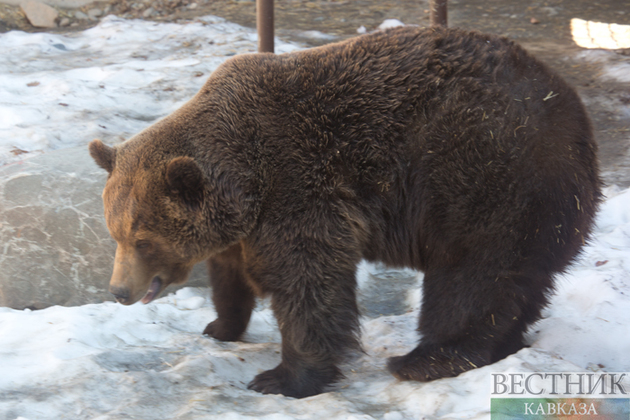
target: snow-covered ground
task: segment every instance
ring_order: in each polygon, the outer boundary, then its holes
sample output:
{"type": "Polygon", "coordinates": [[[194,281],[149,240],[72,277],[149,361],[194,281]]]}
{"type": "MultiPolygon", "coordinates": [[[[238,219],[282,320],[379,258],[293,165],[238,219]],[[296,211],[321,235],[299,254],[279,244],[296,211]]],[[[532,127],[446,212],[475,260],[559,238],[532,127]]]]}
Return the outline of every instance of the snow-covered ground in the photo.
{"type": "MultiPolygon", "coordinates": [[[[529,334],[530,347],[495,364],[465,373],[456,378],[439,380],[430,383],[400,382],[387,373],[384,365],[387,357],[403,354],[414,347],[421,275],[399,296],[408,309],[401,314],[365,317],[362,323],[365,354],[343,367],[346,378],[331,392],[301,400],[274,395],[262,395],[246,389],[246,384],[260,371],[274,367],[280,360],[280,337],[271,311],[265,301],[259,305],[242,342],[223,343],[200,335],[205,325],[216,317],[207,289],[186,288],[147,305],[138,304],[128,307],[112,303],[95,304],[78,307],[53,307],[39,311],[0,309],[0,419],[82,419],[278,419],[464,419],[489,418],[492,372],[567,372],[590,371],[626,372],[630,370],[630,335],[628,331],[630,307],[630,189],[623,192],[608,190],[609,197],[602,210],[594,242],[587,248],[583,259],[560,282],[559,291],[542,319],[529,334]]],[[[359,267],[358,278],[363,290],[369,290],[375,274],[382,282],[389,277],[409,277],[410,272],[390,272],[366,264],[359,267]]]]}
{"type": "MultiPolygon", "coordinates": [[[[30,154],[84,144],[97,137],[109,142],[118,142],[130,137],[156,119],[176,110],[200,88],[213,70],[230,56],[256,51],[256,33],[217,17],[207,17],[190,24],[172,24],[124,20],[111,16],[106,18],[97,26],[84,32],[62,35],[43,33],[31,34],[15,31],[0,35],[0,165],[26,157],[21,150],[30,154]]],[[[276,51],[283,52],[297,49],[296,45],[276,41],[276,51]]]]}
{"type": "MultiPolygon", "coordinates": [[[[385,371],[386,357],[403,354],[414,347],[422,276],[406,271],[392,271],[365,264],[358,269],[358,277],[368,310],[370,299],[381,299],[374,282],[400,289],[400,304],[385,304],[382,311],[367,310],[362,323],[365,353],[343,367],[347,378],[328,393],[300,400],[248,391],[245,385],[260,371],[274,367],[280,360],[280,336],[267,302],[261,302],[241,343],[222,343],[200,335],[205,325],[216,316],[207,290],[187,288],[147,305],[137,304],[129,307],[108,303],[69,308],[54,307],[39,311],[0,309],[0,419],[245,419],[463,419],[490,418],[491,372],[523,372],[630,371],[630,190],[622,191],[610,187],[599,218],[594,239],[573,269],[559,280],[558,291],[544,317],[527,336],[532,346],[495,364],[452,378],[427,383],[399,382],[385,371]],[[398,288],[396,279],[408,286],[398,288]]],[[[99,26],[81,33],[66,35],[10,33],[0,35],[0,165],[36,153],[86,143],[97,136],[111,143],[128,137],[154,120],[174,110],[195,93],[213,69],[230,55],[255,51],[255,33],[213,17],[189,24],[162,24],[106,18],[99,26]]],[[[289,51],[298,47],[277,41],[277,51],[289,51]]]]}

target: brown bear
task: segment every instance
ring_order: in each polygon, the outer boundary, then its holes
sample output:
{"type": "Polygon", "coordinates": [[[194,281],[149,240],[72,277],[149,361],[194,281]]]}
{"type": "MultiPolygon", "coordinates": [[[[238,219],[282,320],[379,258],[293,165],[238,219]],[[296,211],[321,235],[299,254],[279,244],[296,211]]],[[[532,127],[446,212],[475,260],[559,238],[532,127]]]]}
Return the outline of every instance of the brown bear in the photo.
{"type": "Polygon", "coordinates": [[[355,271],[361,258],[425,272],[419,328],[422,340],[411,353],[389,360],[389,369],[397,378],[423,381],[452,376],[496,361],[522,348],[524,330],[539,318],[553,288],[553,276],[567,268],[589,236],[601,193],[596,147],[588,117],[578,96],[560,77],[506,38],[453,29],[401,27],[299,52],[278,55],[256,54],[233,57],[218,68],[196,95],[180,109],[113,149],[96,140],[89,145],[92,157],[110,173],[103,194],[107,226],[118,244],[110,290],[121,304],[148,303],[172,283],[184,283],[193,265],[207,259],[217,317],[203,333],[220,340],[237,340],[246,329],[257,295],[269,295],[282,337],[282,360],[276,368],[257,375],[248,386],[255,391],[303,397],[319,393],[342,376],[338,364],[359,345],[355,271]]]}

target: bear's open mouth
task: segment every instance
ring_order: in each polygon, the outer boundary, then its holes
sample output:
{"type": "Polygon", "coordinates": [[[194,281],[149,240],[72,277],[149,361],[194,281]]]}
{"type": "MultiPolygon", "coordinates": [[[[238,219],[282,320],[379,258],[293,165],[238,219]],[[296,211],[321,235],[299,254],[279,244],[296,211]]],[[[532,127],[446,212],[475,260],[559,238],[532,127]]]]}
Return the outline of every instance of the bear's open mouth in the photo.
{"type": "Polygon", "coordinates": [[[158,295],[161,290],[162,286],[162,282],[159,276],[155,276],[157,277],[154,277],[150,285],[148,290],[145,295],[141,300],[142,304],[146,304],[150,302],[158,295]]]}

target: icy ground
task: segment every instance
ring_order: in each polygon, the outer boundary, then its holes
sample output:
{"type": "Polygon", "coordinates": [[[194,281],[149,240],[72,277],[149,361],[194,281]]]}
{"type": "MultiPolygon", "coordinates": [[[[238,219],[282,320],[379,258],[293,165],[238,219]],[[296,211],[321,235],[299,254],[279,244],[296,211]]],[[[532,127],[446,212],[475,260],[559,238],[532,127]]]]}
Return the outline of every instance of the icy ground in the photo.
{"type": "MultiPolygon", "coordinates": [[[[247,391],[246,384],[260,371],[274,367],[280,360],[280,336],[267,302],[259,304],[242,343],[223,343],[201,336],[204,326],[216,316],[206,289],[187,288],[147,305],[136,304],[130,307],[109,303],[68,308],[54,307],[34,312],[0,308],[0,419],[213,419],[464,419],[489,418],[491,372],[630,371],[630,190],[620,191],[611,186],[599,218],[594,240],[570,273],[559,279],[558,292],[543,318],[528,335],[531,347],[493,365],[470,371],[458,377],[426,383],[399,382],[385,371],[385,358],[406,353],[414,346],[422,276],[408,271],[392,271],[364,264],[357,270],[365,316],[362,321],[365,353],[343,367],[347,378],[328,393],[301,400],[247,391]]],[[[86,143],[97,136],[111,143],[131,136],[155,119],[174,110],[195,93],[213,69],[229,55],[255,51],[255,35],[251,31],[212,17],[193,24],[163,24],[107,18],[98,26],[85,32],[66,35],[10,33],[0,35],[0,164],[50,150],[86,143]]],[[[278,41],[277,50],[287,51],[298,47],[278,41]]]]}

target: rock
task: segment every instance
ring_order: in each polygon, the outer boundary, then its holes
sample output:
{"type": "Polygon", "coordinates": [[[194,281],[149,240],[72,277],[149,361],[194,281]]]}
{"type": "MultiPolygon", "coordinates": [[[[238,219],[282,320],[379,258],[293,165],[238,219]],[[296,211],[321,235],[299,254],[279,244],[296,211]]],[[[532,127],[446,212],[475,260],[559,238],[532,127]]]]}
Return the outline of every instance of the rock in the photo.
{"type": "MultiPolygon", "coordinates": [[[[54,305],[72,306],[111,300],[107,288],[112,269],[116,244],[110,237],[104,221],[101,194],[106,178],[106,172],[97,166],[89,156],[86,145],[52,152],[23,161],[0,167],[0,275],[0,305],[17,309],[30,308],[39,309],[54,305]]],[[[207,275],[202,264],[195,269],[187,285],[199,287],[207,285],[207,275]]],[[[177,290],[173,286],[168,291],[177,290]]]]}
{"type": "Polygon", "coordinates": [[[89,19],[94,20],[95,20],[103,14],[102,10],[101,10],[97,8],[93,8],[95,9],[90,9],[87,13],[89,19]]]}
{"type": "Polygon", "coordinates": [[[76,11],[74,15],[76,19],[85,20],[89,19],[89,17],[84,13],[80,11],[76,11]]]}
{"type": "Polygon", "coordinates": [[[541,7],[540,10],[548,14],[549,17],[552,17],[558,15],[558,8],[550,7],[541,7]]]}
{"type": "Polygon", "coordinates": [[[142,16],[145,18],[147,18],[151,16],[154,12],[154,9],[151,7],[148,8],[142,12],[142,16]]]}
{"type": "Polygon", "coordinates": [[[56,27],[56,20],[58,16],[58,12],[53,8],[41,2],[33,0],[26,0],[20,4],[20,6],[30,23],[35,27],[52,28],[56,27]]]}
{"type": "Polygon", "coordinates": [[[59,25],[61,27],[66,27],[70,25],[70,21],[69,18],[65,17],[60,20],[59,25]]]}
{"type": "MultiPolygon", "coordinates": [[[[93,2],[95,0],[41,0],[42,2],[55,7],[66,10],[71,9],[82,7],[93,2]]],[[[20,4],[25,0],[2,0],[0,3],[16,6],[20,6],[20,4]]]]}

